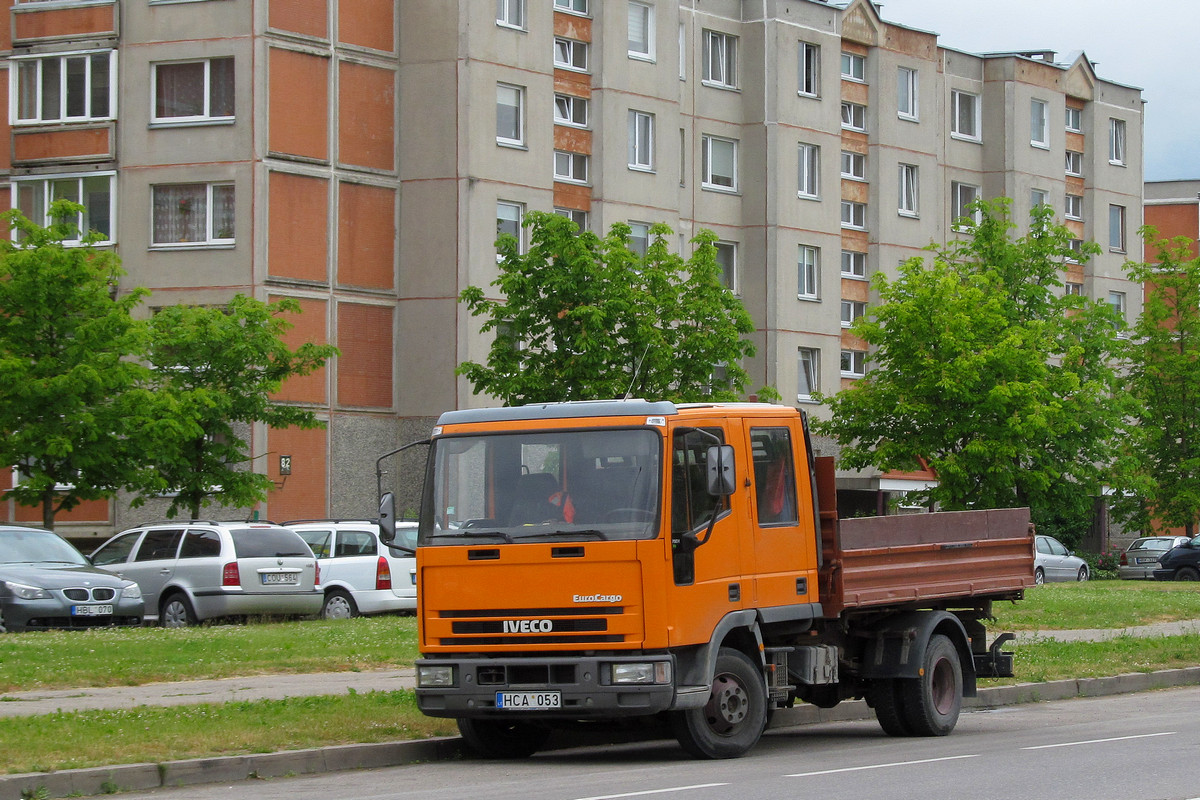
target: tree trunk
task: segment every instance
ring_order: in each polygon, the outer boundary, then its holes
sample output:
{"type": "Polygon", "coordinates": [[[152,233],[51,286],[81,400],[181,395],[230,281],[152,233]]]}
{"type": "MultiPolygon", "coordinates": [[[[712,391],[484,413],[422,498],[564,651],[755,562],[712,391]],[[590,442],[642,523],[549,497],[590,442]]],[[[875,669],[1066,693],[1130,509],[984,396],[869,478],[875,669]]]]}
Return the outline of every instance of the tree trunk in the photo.
{"type": "Polygon", "coordinates": [[[42,498],[42,524],[45,529],[52,531],[54,530],[55,511],[54,505],[55,495],[53,488],[43,491],[42,498]]]}

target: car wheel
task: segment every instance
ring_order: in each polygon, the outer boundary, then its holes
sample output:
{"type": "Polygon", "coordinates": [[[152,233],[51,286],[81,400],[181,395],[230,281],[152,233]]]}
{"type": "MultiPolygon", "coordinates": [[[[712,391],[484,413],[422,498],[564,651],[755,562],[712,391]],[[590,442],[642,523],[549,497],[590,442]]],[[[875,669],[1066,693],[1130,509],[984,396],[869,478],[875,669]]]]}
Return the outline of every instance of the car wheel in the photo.
{"type": "Polygon", "coordinates": [[[1200,580],[1200,573],[1194,567],[1180,567],[1175,574],[1175,580],[1180,581],[1195,581],[1200,580]]]}
{"type": "Polygon", "coordinates": [[[321,615],[325,619],[348,619],[358,616],[358,611],[352,597],[346,592],[340,589],[330,591],[326,596],[321,615]]]}
{"type": "Polygon", "coordinates": [[[1045,582],[1045,574],[1043,569],[1039,567],[1035,571],[1034,575],[1035,585],[1043,585],[1045,582]]]}
{"type": "Polygon", "coordinates": [[[1077,580],[1081,582],[1088,581],[1090,576],[1088,568],[1086,565],[1080,567],[1077,577],[1077,580]]]}
{"type": "Polygon", "coordinates": [[[197,619],[187,599],[183,594],[177,592],[167,596],[160,607],[159,620],[160,626],[166,628],[180,628],[192,626],[197,624],[197,619]]]}

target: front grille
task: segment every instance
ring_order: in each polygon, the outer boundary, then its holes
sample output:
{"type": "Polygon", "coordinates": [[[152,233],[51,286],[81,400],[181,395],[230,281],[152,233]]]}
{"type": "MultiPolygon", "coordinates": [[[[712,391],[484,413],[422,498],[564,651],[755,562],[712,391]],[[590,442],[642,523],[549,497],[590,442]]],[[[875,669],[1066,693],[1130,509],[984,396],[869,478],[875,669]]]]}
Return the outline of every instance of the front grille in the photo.
{"type": "Polygon", "coordinates": [[[74,587],[63,590],[64,596],[71,600],[76,602],[99,601],[105,602],[113,600],[116,596],[116,592],[113,588],[107,587],[96,587],[91,589],[84,587],[74,587]]]}
{"type": "Polygon", "coordinates": [[[560,685],[572,685],[577,683],[575,664],[555,664],[487,665],[476,669],[476,684],[482,686],[519,686],[524,685],[537,686],[560,685]]]}

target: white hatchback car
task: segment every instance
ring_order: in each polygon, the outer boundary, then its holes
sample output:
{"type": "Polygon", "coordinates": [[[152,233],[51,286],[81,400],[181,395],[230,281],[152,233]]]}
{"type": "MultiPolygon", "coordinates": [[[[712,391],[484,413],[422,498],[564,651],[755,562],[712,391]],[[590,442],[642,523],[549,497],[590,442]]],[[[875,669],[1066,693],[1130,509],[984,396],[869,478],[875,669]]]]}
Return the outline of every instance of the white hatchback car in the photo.
{"type": "Polygon", "coordinates": [[[397,522],[397,539],[390,547],[379,540],[379,527],[376,522],[360,520],[294,520],[282,524],[298,533],[308,544],[318,559],[325,598],[321,613],[324,618],[338,619],[391,612],[413,612],[416,608],[416,569],[415,557],[417,522],[397,522]]]}

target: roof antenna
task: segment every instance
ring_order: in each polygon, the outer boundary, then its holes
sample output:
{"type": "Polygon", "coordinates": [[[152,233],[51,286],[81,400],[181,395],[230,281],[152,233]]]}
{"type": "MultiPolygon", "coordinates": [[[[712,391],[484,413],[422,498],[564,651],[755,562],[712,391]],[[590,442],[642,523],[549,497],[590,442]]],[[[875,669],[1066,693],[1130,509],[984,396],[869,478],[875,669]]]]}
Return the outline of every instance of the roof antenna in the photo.
{"type": "Polygon", "coordinates": [[[622,399],[626,400],[630,399],[635,385],[637,381],[640,371],[642,365],[650,347],[650,343],[648,342],[642,356],[639,359],[634,370],[629,387],[627,391],[622,399]]]}

